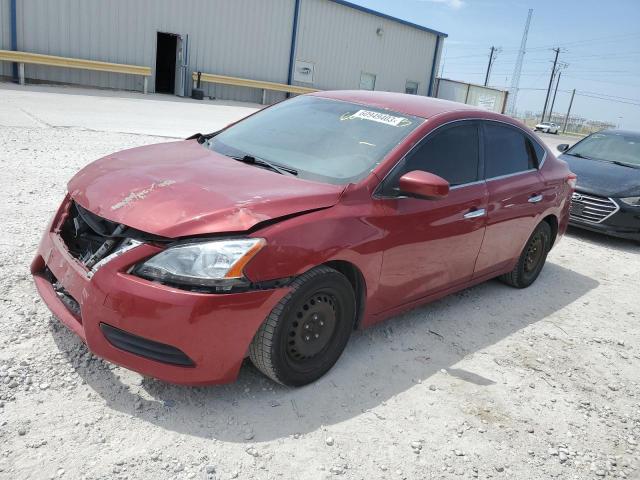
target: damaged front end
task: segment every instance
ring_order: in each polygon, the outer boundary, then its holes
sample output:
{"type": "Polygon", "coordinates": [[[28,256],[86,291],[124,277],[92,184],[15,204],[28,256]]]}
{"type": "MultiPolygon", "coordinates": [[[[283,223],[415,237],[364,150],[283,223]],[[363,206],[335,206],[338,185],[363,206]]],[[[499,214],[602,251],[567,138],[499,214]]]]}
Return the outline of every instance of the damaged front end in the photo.
{"type": "Polygon", "coordinates": [[[72,200],[70,200],[68,210],[59,227],[59,233],[70,254],[80,262],[88,271],[87,275],[91,277],[100,267],[114,258],[145,242],[156,243],[166,243],[172,240],[147,234],[118,223],[99,217],[72,200]]]}
{"type": "MultiPolygon", "coordinates": [[[[239,260],[248,261],[264,244],[263,240],[233,235],[214,235],[206,237],[169,238],[153,235],[101,217],[86,209],[72,199],[68,199],[68,203],[54,230],[62,240],[69,254],[84,267],[87,278],[91,278],[104,265],[132,249],[144,244],[160,247],[161,251],[150,257],[142,258],[128,269],[128,273],[152,282],[183,290],[199,293],[235,293],[252,290],[261,290],[277,288],[290,284],[291,278],[282,278],[261,282],[253,282],[246,278],[241,270],[245,263],[239,260]],[[181,276],[175,269],[183,264],[187,257],[188,250],[223,244],[252,243],[257,247],[249,250],[230,265],[227,274],[219,278],[204,278],[186,275],[181,276]],[[178,263],[169,262],[169,266],[157,265],[160,259],[173,255],[177,257],[178,263]]],[[[225,259],[228,252],[222,252],[220,257],[203,256],[200,261],[193,259],[194,265],[209,261],[215,263],[225,259]]],[[[57,279],[51,275],[49,279],[59,296],[66,297],[67,293],[57,279]]]]}

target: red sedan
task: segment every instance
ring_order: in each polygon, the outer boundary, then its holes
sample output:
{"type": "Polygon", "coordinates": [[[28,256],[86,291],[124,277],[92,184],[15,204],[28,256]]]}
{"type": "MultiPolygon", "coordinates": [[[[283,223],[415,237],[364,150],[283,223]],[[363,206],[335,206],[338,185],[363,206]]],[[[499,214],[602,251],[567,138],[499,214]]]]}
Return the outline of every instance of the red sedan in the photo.
{"type": "Polygon", "coordinates": [[[497,276],[513,287],[524,288],[536,281],[551,247],[565,231],[575,176],[525,126],[509,117],[442,100],[391,93],[355,91],[319,93],[297,97],[265,109],[221,131],[183,141],[136,148],[109,155],[85,167],[68,183],[68,193],[45,233],[31,267],[37,289],[53,313],[99,356],[138,372],[170,382],[188,384],[226,383],[234,380],[247,355],[264,374],[282,384],[300,386],[318,379],[337,362],[353,329],[367,327],[395,314],[497,276]]]}

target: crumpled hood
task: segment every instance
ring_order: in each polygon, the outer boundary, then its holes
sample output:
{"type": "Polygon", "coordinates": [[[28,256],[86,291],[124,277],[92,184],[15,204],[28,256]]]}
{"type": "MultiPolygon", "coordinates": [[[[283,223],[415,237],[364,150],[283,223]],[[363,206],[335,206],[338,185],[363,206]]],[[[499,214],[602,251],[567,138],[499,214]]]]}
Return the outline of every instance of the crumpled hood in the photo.
{"type": "Polygon", "coordinates": [[[72,198],[84,208],[104,218],[148,233],[171,238],[212,233],[245,231],[262,222],[310,210],[330,207],[337,202],[344,187],[298,179],[237,161],[211,151],[194,141],[179,141],[136,148],[109,155],[90,164],[75,175],[68,184],[68,190],[72,198]]]}
{"type": "Polygon", "coordinates": [[[577,189],[583,192],[608,197],[627,197],[640,195],[640,169],[632,168],[603,161],[584,159],[565,154],[558,157],[568,163],[571,171],[577,175],[577,189]]]}

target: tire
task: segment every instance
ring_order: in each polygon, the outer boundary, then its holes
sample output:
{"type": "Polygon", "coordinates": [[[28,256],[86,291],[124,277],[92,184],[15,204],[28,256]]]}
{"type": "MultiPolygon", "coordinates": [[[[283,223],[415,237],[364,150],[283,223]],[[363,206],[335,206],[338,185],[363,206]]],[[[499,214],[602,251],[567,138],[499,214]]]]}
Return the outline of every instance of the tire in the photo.
{"type": "Polygon", "coordinates": [[[547,222],[543,220],[536,228],[528,240],[522,252],[514,269],[510,272],[499,277],[501,281],[516,288],[525,288],[531,285],[538,277],[545,263],[549,251],[551,247],[551,228],[547,222]]]}
{"type": "Polygon", "coordinates": [[[334,269],[324,266],[320,266],[312,269],[297,278],[291,285],[292,289],[273,309],[255,335],[249,349],[249,355],[252,362],[261,372],[274,381],[287,386],[302,386],[317,380],[333,367],[344,350],[354,326],[356,312],[354,291],[346,277],[334,269]]]}

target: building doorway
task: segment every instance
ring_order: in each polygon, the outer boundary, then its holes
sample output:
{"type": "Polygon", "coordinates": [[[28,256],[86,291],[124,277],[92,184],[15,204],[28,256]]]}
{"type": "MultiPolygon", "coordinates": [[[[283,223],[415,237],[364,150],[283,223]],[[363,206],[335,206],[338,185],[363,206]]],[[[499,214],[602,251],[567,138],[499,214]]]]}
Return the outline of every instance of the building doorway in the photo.
{"type": "Polygon", "coordinates": [[[157,32],[157,39],[156,63],[155,76],[155,93],[166,93],[175,94],[176,70],[178,35],[169,33],[157,32]]]}

